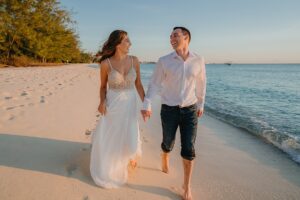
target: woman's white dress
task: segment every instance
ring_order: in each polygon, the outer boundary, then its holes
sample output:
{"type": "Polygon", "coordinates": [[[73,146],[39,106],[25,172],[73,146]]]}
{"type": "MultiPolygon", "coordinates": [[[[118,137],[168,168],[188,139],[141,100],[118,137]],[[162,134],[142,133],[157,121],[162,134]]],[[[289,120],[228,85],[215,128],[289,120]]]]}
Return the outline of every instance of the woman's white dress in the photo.
{"type": "Polygon", "coordinates": [[[115,188],[120,186],[127,181],[127,175],[128,171],[127,167],[130,159],[135,159],[135,157],[141,155],[141,145],[137,113],[137,98],[135,88],[136,74],[131,57],[131,67],[128,73],[124,76],[111,66],[109,59],[108,60],[110,71],[108,75],[108,89],[106,99],[107,110],[106,114],[100,118],[92,137],[92,143],[90,167],[91,175],[95,183],[100,186],[106,188],[115,188]]]}

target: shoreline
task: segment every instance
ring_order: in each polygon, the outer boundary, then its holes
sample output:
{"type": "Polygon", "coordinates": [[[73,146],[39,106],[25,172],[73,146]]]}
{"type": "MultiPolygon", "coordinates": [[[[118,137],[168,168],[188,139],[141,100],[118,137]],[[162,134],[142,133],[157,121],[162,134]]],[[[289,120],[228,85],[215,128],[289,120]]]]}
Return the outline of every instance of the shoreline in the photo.
{"type": "MultiPolygon", "coordinates": [[[[31,68],[18,68],[18,70],[5,69],[6,72],[0,70],[0,163],[0,199],[105,199],[141,199],[145,200],[164,199],[180,199],[179,195],[182,182],[182,162],[180,156],[180,144],[178,134],[174,149],[171,154],[170,167],[170,174],[163,174],[160,169],[160,152],[161,132],[159,112],[159,97],[155,101],[153,107],[153,116],[146,124],[139,118],[143,154],[139,160],[137,169],[130,172],[128,183],[119,189],[107,190],[97,187],[91,179],[89,169],[89,161],[91,133],[97,122],[99,115],[97,111],[98,98],[99,69],[91,67],[89,63],[80,65],[68,65],[56,68],[35,67],[31,68]]],[[[285,154],[279,150],[245,131],[213,118],[205,114],[199,123],[196,145],[196,157],[192,181],[192,190],[194,199],[231,199],[235,200],[248,199],[297,199],[300,195],[300,167],[285,154]]]]}
{"type": "MultiPolygon", "coordinates": [[[[284,141],[283,138],[281,143],[278,143],[278,141],[274,140],[266,134],[264,134],[264,130],[262,133],[258,132],[253,131],[255,130],[248,129],[248,127],[245,127],[226,120],[221,117],[216,117],[213,113],[207,112],[209,116],[215,119],[223,122],[236,128],[246,132],[251,135],[256,137],[258,140],[262,140],[266,145],[270,145],[285,154],[287,157],[300,166],[300,155],[286,143],[289,142],[293,144],[298,144],[296,140],[290,136],[286,135],[280,136],[281,137],[286,137],[284,141]]],[[[270,132],[272,135],[272,133],[277,134],[281,134],[277,132],[270,132]]],[[[280,141],[282,140],[278,139],[279,137],[276,138],[280,141]]]]}

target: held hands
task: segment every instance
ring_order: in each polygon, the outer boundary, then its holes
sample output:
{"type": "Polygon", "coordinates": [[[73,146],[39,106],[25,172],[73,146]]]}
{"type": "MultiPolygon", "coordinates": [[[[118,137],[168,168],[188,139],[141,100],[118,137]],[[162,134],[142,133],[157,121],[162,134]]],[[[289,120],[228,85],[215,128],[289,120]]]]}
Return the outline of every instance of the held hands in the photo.
{"type": "Polygon", "coordinates": [[[141,113],[144,121],[146,122],[149,117],[149,120],[152,113],[151,111],[145,110],[141,110],[141,113]]]}
{"type": "Polygon", "coordinates": [[[106,113],[106,103],[100,103],[98,107],[98,111],[99,111],[101,115],[105,115],[106,113]]]}
{"type": "MultiPolygon", "coordinates": [[[[141,113],[144,121],[146,122],[149,117],[149,120],[152,113],[151,111],[145,110],[141,110],[141,113]]],[[[203,109],[199,109],[198,111],[197,109],[197,117],[200,117],[198,118],[202,117],[202,116],[204,112],[204,110],[203,109]]]]}
{"type": "Polygon", "coordinates": [[[197,117],[200,117],[198,118],[202,117],[202,116],[204,112],[204,110],[202,109],[198,109],[197,112],[197,117]]]}

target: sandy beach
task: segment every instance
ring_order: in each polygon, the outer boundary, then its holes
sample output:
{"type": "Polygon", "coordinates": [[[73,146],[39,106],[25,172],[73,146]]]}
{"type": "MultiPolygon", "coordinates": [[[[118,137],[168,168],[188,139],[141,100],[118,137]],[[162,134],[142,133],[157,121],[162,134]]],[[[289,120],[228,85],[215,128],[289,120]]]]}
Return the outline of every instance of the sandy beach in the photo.
{"type": "MultiPolygon", "coordinates": [[[[7,200],[41,199],[50,200],[100,200],[146,200],[181,199],[179,195],[182,182],[182,161],[180,155],[180,142],[178,136],[170,161],[170,174],[163,174],[160,169],[160,152],[161,132],[159,112],[160,106],[159,97],[155,101],[153,107],[153,116],[146,124],[140,119],[140,124],[143,155],[138,161],[138,168],[130,173],[128,182],[123,188],[107,190],[97,187],[93,182],[89,170],[91,134],[100,116],[97,110],[99,98],[99,69],[87,64],[51,67],[0,68],[0,199],[7,200]]],[[[192,191],[195,200],[249,200],[300,199],[300,166],[291,160],[286,154],[264,141],[246,132],[215,119],[206,114],[200,120],[196,145],[197,157],[195,161],[192,183],[192,191]]]]}

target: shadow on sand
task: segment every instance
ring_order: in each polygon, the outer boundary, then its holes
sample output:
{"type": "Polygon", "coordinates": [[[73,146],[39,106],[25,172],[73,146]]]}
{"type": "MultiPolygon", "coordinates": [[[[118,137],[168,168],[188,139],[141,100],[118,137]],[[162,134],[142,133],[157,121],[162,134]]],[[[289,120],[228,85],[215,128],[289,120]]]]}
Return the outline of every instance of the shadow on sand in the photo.
{"type": "MultiPolygon", "coordinates": [[[[6,134],[0,133],[0,166],[4,166],[23,169],[48,173],[76,179],[93,186],[98,187],[93,181],[91,177],[89,168],[90,160],[90,143],[84,143],[43,138],[6,134]]],[[[173,191],[164,188],[153,186],[139,185],[127,184],[127,188],[168,197],[171,199],[180,199],[180,196],[173,191]]],[[[158,169],[154,169],[143,167],[147,170],[152,170],[159,171],[158,169]]]]}
{"type": "Polygon", "coordinates": [[[0,165],[4,166],[17,168],[48,173],[78,179],[88,184],[96,186],[91,178],[89,170],[90,152],[90,144],[52,139],[6,134],[1,133],[0,136],[0,165]]]}

